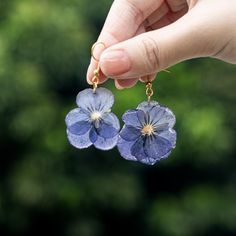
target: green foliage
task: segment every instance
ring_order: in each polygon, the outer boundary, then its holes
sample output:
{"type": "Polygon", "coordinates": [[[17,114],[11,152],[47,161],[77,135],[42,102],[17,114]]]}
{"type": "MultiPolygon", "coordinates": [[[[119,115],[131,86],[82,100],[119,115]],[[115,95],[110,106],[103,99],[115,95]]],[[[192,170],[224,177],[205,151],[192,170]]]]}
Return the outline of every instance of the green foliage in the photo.
{"type": "MultiPolygon", "coordinates": [[[[0,138],[1,157],[0,174],[0,235],[57,235],[80,236],[119,235],[123,234],[177,236],[220,235],[236,235],[236,208],[235,169],[236,115],[235,108],[236,96],[235,67],[215,60],[203,59],[189,61],[173,67],[170,74],[160,73],[154,83],[154,98],[174,111],[177,117],[176,127],[178,134],[177,146],[170,158],[153,167],[149,167],[123,160],[116,150],[102,152],[91,148],[87,150],[77,150],[70,146],[66,138],[64,119],[67,112],[75,106],[75,97],[78,92],[88,86],[85,79],[91,45],[96,39],[104,21],[111,3],[107,0],[97,1],[91,3],[83,0],[45,0],[41,1],[29,0],[1,0],[0,5],[0,121],[1,125],[0,138]]],[[[104,86],[109,88],[114,92],[116,100],[114,111],[120,118],[125,110],[132,108],[145,99],[145,86],[140,82],[135,88],[117,91],[110,79],[104,86]]]]}

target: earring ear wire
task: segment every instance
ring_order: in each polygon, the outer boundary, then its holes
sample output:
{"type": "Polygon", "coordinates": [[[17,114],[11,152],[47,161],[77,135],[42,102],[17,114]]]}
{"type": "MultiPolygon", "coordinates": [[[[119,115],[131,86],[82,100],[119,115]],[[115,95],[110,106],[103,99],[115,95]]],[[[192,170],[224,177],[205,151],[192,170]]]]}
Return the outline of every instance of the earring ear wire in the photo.
{"type": "Polygon", "coordinates": [[[153,93],[152,84],[152,80],[151,80],[149,75],[148,74],[145,80],[146,82],[146,95],[148,99],[148,102],[150,102],[151,98],[152,97],[154,92],[153,93]]]}
{"type": "Polygon", "coordinates": [[[97,66],[95,70],[93,72],[94,75],[92,79],[93,87],[93,93],[96,93],[96,90],[99,83],[100,69],[99,63],[99,59],[95,57],[94,52],[94,51],[97,45],[98,46],[99,44],[103,45],[103,46],[105,50],[106,46],[105,43],[101,42],[97,42],[93,44],[91,48],[91,57],[97,62],[97,66]]]}
{"type": "Polygon", "coordinates": [[[101,45],[105,48],[103,49],[106,49],[106,46],[104,42],[97,42],[93,44],[91,48],[91,55],[93,59],[97,62],[99,62],[99,59],[95,57],[94,52],[94,51],[96,47],[96,46],[101,45]]]}
{"type": "MultiPolygon", "coordinates": [[[[151,96],[152,98],[154,91],[153,93],[152,84],[152,80],[151,80],[149,75],[147,75],[145,80],[144,80],[146,83],[146,95],[148,99],[148,102],[152,101],[151,100],[151,96]]],[[[169,73],[172,73],[168,70],[165,69],[161,70],[161,71],[169,73]]]]}

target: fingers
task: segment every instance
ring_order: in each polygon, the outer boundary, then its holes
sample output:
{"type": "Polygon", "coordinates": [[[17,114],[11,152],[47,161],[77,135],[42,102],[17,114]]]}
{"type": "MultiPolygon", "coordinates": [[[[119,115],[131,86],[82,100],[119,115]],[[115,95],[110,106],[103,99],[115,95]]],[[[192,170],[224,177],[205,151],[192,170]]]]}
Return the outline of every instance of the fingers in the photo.
{"type": "Polygon", "coordinates": [[[150,26],[151,29],[159,29],[168,25],[174,22],[187,13],[188,9],[186,6],[185,8],[184,8],[177,12],[169,12],[165,15],[158,21],[155,22],[151,25],[150,26]]]}
{"type": "Polygon", "coordinates": [[[167,4],[165,3],[167,2],[163,2],[160,7],[153,12],[146,20],[146,27],[150,26],[155,23],[157,22],[169,12],[169,8],[167,4]]]}
{"type": "Polygon", "coordinates": [[[122,89],[126,88],[130,88],[136,85],[137,82],[140,81],[144,83],[148,82],[149,81],[153,81],[155,79],[156,75],[157,74],[152,74],[150,75],[144,76],[140,78],[124,79],[115,79],[115,84],[116,88],[121,90],[122,89]]]}
{"type": "Polygon", "coordinates": [[[210,55],[213,49],[210,38],[212,30],[208,30],[209,27],[205,17],[199,19],[199,12],[192,10],[177,21],[164,28],[143,34],[115,45],[105,50],[101,56],[100,64],[104,74],[113,78],[123,79],[140,77],[157,72],[181,61],[191,58],[210,55]]]}
{"type": "Polygon", "coordinates": [[[144,83],[145,83],[149,81],[153,81],[155,79],[156,75],[157,74],[154,74],[146,76],[140,78],[124,79],[115,79],[115,85],[117,89],[121,90],[125,88],[130,88],[136,85],[137,82],[140,81],[144,83]]]}
{"type": "MultiPolygon", "coordinates": [[[[97,41],[102,42],[108,47],[117,43],[125,40],[130,38],[134,36],[142,23],[150,14],[162,4],[163,0],[151,0],[147,1],[139,0],[115,0],[113,3],[108,15],[101,33],[97,41]]],[[[97,62],[93,59],[91,59],[91,62],[87,72],[87,81],[90,82],[93,76],[93,72],[97,65],[97,62]]],[[[101,82],[105,81],[105,77],[102,77],[100,81],[101,82]]],[[[99,54],[105,49],[100,49],[97,53],[99,54]]]]}
{"type": "Polygon", "coordinates": [[[115,80],[115,85],[117,89],[131,88],[131,87],[135,86],[138,80],[139,79],[136,78],[132,79],[128,79],[130,80],[124,79],[123,80],[119,79],[115,80]]]}
{"type": "Polygon", "coordinates": [[[172,12],[176,12],[182,10],[182,9],[187,7],[188,5],[186,0],[177,0],[179,1],[173,0],[166,0],[168,5],[172,12]]]}

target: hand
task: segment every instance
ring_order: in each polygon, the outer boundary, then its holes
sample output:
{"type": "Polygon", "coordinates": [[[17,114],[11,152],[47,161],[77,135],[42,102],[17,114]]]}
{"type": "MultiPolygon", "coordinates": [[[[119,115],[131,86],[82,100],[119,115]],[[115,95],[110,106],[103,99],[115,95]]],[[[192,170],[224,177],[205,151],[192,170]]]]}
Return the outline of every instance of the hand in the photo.
{"type": "MultiPolygon", "coordinates": [[[[100,57],[100,67],[103,73],[108,77],[115,79],[116,88],[132,87],[139,79],[148,75],[154,78],[156,73],[177,63],[191,58],[204,57],[211,57],[220,59],[227,62],[236,64],[236,0],[130,0],[115,0],[111,8],[101,33],[98,39],[99,42],[105,42],[107,49],[98,46],[95,51],[96,57],[100,57]]],[[[93,58],[88,69],[87,79],[90,84],[97,62],[93,58]]],[[[99,82],[104,82],[106,76],[102,76],[99,82]]]]}

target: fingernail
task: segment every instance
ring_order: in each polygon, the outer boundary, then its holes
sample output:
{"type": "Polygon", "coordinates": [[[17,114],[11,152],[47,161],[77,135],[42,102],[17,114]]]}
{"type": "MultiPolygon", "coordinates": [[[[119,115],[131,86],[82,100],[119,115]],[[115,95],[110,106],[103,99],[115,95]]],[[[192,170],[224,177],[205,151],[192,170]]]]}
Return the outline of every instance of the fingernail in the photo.
{"type": "Polygon", "coordinates": [[[110,76],[117,76],[125,73],[129,71],[131,67],[131,62],[128,56],[125,52],[124,50],[107,50],[109,51],[105,52],[101,55],[100,64],[102,70],[105,75],[110,76]]]}

